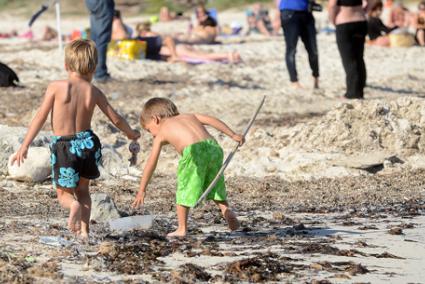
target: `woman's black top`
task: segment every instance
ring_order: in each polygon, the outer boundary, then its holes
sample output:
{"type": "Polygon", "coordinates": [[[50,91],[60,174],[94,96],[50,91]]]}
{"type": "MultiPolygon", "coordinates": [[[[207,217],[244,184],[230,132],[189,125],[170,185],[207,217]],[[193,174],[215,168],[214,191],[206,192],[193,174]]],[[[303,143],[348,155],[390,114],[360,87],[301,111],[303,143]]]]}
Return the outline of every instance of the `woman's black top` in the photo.
{"type": "Polygon", "coordinates": [[[388,27],[384,25],[380,18],[374,17],[370,17],[368,20],[368,35],[370,40],[374,40],[384,34],[388,34],[389,33],[393,30],[397,28],[397,27],[392,28],[388,28],[388,27]]]}
{"type": "Polygon", "coordinates": [[[213,18],[210,16],[208,16],[204,21],[200,22],[200,25],[204,27],[208,26],[212,27],[216,27],[217,25],[217,21],[213,18]]]}
{"type": "Polygon", "coordinates": [[[361,6],[362,4],[362,0],[337,0],[337,5],[340,6],[361,6]]]}

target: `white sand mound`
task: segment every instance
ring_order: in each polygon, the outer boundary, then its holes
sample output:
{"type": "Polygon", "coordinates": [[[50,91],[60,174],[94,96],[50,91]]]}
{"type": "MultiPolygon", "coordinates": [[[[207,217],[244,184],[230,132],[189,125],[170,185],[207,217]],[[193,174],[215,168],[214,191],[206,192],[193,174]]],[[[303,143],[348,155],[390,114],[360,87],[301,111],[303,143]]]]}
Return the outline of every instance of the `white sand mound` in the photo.
{"type": "Polygon", "coordinates": [[[370,101],[352,102],[342,104],[316,121],[296,126],[291,132],[290,145],[299,148],[325,152],[334,151],[348,153],[381,151],[406,154],[421,153],[425,152],[425,130],[424,126],[425,116],[425,103],[422,99],[407,97],[391,101],[374,100],[370,101]]]}

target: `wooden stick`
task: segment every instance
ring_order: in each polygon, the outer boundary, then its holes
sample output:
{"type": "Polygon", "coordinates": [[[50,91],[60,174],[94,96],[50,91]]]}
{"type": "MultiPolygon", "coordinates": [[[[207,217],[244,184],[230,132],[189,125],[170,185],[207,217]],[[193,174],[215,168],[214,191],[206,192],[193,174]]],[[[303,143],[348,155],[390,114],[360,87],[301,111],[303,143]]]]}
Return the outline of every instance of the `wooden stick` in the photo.
{"type": "MultiPolygon", "coordinates": [[[[238,143],[233,150],[227,157],[219,171],[214,179],[210,184],[203,194],[201,196],[196,203],[194,207],[196,208],[202,201],[211,191],[214,187],[229,164],[232,159],[234,155],[237,151],[240,145],[239,143],[238,143]]],[[[259,105],[248,124],[243,134],[243,137],[245,137],[253,124],[257,116],[265,101],[265,96],[264,96],[261,101],[259,105]]]]}

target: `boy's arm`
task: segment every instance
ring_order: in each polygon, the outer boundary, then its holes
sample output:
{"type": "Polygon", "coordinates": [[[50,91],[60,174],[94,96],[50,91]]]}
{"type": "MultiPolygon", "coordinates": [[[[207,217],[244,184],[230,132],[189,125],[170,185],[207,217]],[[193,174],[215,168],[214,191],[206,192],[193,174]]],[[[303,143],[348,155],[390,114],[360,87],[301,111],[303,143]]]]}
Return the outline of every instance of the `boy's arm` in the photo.
{"type": "Polygon", "coordinates": [[[144,199],[147,186],[154,172],[157,165],[157,163],[161,150],[163,143],[162,139],[158,136],[154,139],[154,140],[151,153],[148,159],[144,169],[140,184],[140,188],[132,205],[132,207],[136,208],[144,204],[144,199]]]}
{"type": "Polygon", "coordinates": [[[27,152],[30,145],[40,130],[43,126],[53,106],[54,100],[54,88],[51,83],[47,89],[42,103],[40,107],[29,126],[28,131],[26,135],[22,144],[19,149],[12,158],[11,163],[17,162],[18,166],[22,163],[27,156],[27,152]]]}
{"type": "Polygon", "coordinates": [[[109,103],[106,97],[105,96],[100,90],[96,89],[97,91],[96,102],[98,106],[101,110],[109,119],[115,126],[126,134],[129,139],[136,140],[140,137],[140,133],[132,129],[124,118],[115,111],[109,103]]]}
{"type": "Polygon", "coordinates": [[[202,124],[211,126],[225,134],[237,142],[238,142],[242,145],[243,144],[245,140],[243,136],[235,133],[233,130],[222,121],[214,117],[206,115],[200,114],[195,114],[195,116],[202,124]]]}

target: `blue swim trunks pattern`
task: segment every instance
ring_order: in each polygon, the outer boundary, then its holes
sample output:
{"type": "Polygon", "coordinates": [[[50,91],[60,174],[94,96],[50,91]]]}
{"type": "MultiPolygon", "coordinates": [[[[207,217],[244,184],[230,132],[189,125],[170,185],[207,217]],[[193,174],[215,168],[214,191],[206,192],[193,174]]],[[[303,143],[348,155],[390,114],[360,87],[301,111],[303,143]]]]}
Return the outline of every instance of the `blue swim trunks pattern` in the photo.
{"type": "Polygon", "coordinates": [[[95,179],[99,177],[100,173],[98,167],[100,165],[102,157],[100,140],[92,130],[86,130],[70,136],[52,136],[50,146],[51,153],[52,181],[54,187],[58,186],[64,188],[77,188],[80,178],[95,179]]]}

